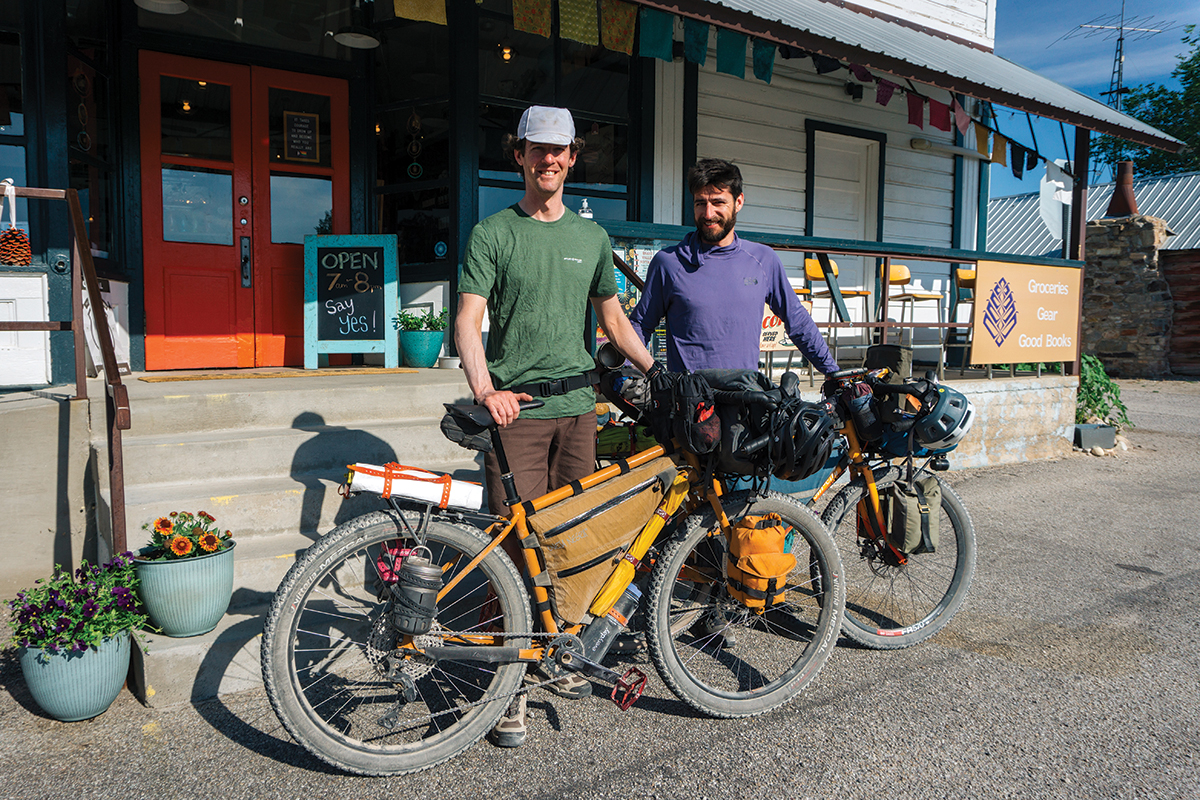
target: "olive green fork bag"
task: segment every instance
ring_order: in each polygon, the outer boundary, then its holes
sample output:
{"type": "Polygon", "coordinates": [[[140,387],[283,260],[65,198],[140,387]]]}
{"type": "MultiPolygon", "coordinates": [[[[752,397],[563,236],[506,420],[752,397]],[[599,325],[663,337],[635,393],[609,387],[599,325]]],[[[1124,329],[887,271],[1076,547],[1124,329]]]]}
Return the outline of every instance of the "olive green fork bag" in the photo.
{"type": "Polygon", "coordinates": [[[938,545],[941,497],[940,484],[934,475],[909,481],[898,481],[890,488],[890,512],[889,539],[893,547],[906,554],[934,553],[938,545]]]}

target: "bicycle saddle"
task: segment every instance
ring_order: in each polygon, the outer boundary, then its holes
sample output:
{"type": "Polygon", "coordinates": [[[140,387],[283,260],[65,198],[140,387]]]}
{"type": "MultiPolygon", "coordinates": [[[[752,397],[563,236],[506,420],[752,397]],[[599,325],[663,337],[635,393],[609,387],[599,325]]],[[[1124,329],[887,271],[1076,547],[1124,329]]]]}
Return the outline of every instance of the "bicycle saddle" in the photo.
{"type": "MultiPolygon", "coordinates": [[[[491,427],[495,422],[485,406],[477,404],[453,404],[447,403],[443,405],[449,414],[461,420],[465,420],[483,428],[491,427]]],[[[519,407],[522,411],[540,407],[544,405],[544,400],[519,401],[519,407]]]]}

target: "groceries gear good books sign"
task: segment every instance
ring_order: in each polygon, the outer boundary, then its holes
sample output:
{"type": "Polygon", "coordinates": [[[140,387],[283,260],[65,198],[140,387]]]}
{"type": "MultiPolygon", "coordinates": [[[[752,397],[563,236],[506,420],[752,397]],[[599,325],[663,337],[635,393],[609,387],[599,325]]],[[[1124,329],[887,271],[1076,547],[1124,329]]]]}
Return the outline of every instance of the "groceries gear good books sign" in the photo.
{"type": "Polygon", "coordinates": [[[322,354],[339,353],[384,353],[384,366],[391,368],[398,366],[397,334],[390,322],[398,312],[398,274],[396,237],[392,235],[306,235],[305,243],[305,369],[317,369],[322,354]]]}
{"type": "Polygon", "coordinates": [[[976,292],[972,320],[974,327],[970,363],[977,364],[1055,362],[1073,362],[1079,354],[1078,334],[1080,315],[1081,270],[1075,268],[1038,266],[1003,262],[981,261],[977,265],[976,292]]]}

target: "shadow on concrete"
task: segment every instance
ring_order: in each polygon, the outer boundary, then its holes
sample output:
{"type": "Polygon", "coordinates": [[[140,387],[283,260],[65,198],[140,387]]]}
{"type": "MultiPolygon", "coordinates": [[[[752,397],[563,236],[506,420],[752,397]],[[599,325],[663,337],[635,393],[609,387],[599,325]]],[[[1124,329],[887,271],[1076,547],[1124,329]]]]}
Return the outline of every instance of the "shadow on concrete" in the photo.
{"type": "MultiPolygon", "coordinates": [[[[339,481],[344,479],[346,465],[358,462],[384,464],[397,461],[396,453],[390,444],[374,435],[363,431],[335,425],[328,425],[320,414],[313,412],[302,412],[293,419],[292,428],[317,433],[297,448],[292,460],[291,477],[304,487],[298,531],[314,541],[323,533],[319,529],[322,509],[326,502],[328,492],[336,491],[321,479],[339,481]]],[[[355,517],[379,507],[377,502],[370,503],[352,498],[342,499],[334,518],[335,525],[339,525],[355,517]]]]}

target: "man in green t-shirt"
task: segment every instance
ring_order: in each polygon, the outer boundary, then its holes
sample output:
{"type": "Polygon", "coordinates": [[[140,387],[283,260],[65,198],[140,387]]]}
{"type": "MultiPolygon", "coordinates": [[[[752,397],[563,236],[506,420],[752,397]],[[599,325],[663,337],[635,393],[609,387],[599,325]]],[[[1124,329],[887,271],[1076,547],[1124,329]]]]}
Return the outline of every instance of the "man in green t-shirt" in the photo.
{"type": "MultiPolygon", "coordinates": [[[[528,501],[589,474],[595,470],[595,395],[586,374],[594,365],[584,340],[589,301],[609,339],[639,369],[647,373],[656,365],[619,306],[609,238],[603,229],[566,208],[562,199],[564,183],[582,145],[567,109],[533,106],[523,112],[515,138],[507,135],[503,144],[524,176],[525,194],[516,204],[477,223],[468,240],[460,282],[455,341],[472,393],[504,429],[502,438],[519,497],[528,501]],[[520,413],[518,402],[536,398],[545,400],[542,407],[520,413]],[[486,352],[481,334],[486,309],[490,324],[486,352]]],[[[500,746],[517,746],[525,741],[525,694],[519,694],[493,732],[492,740],[500,746]]],[[[490,511],[499,516],[509,515],[494,453],[484,459],[490,511]]],[[[592,685],[573,673],[547,687],[564,697],[587,697],[592,685]]],[[[524,563],[519,544],[509,537],[504,548],[519,566],[524,563]]]]}

